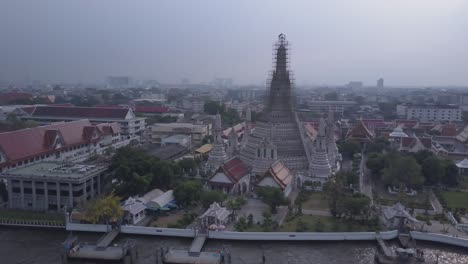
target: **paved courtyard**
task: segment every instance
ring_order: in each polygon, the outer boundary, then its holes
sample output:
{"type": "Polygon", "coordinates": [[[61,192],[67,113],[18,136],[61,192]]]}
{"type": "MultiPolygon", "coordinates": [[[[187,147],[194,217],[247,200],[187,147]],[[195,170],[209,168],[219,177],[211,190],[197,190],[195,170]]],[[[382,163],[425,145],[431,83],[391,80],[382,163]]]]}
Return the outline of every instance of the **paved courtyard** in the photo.
{"type": "Polygon", "coordinates": [[[255,223],[259,222],[263,222],[263,217],[262,215],[264,211],[268,211],[269,209],[268,205],[267,205],[260,200],[258,199],[253,198],[249,198],[248,197],[247,202],[237,214],[239,219],[239,217],[243,217],[247,218],[249,214],[252,214],[253,218],[253,220],[255,223]]]}

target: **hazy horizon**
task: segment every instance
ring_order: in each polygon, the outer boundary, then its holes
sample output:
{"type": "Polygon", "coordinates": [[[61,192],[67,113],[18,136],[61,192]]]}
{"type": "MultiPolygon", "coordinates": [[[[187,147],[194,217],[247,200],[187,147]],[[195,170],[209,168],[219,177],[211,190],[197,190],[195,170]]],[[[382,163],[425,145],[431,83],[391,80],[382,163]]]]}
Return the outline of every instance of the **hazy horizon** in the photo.
{"type": "Polygon", "coordinates": [[[358,0],[340,1],[334,0],[312,1],[244,1],[223,2],[214,0],[206,1],[128,1],[104,0],[98,1],[18,0],[0,2],[0,80],[8,81],[43,80],[58,82],[103,82],[107,76],[128,76],[138,79],[153,79],[165,83],[179,83],[182,78],[188,78],[192,83],[208,82],[216,78],[231,78],[238,84],[263,84],[271,67],[272,45],[279,33],[284,33],[292,45],[291,66],[298,84],[342,84],[352,81],[363,81],[365,85],[373,85],[381,76],[389,86],[429,86],[468,86],[468,1],[460,0],[443,1],[435,0],[358,0]]]}

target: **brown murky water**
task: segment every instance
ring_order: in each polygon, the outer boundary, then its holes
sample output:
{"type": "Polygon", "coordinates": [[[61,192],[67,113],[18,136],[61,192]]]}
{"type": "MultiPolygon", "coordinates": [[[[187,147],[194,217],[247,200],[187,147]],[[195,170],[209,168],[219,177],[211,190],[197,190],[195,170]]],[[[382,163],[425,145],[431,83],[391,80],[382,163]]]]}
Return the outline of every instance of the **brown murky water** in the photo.
{"type": "MultiPolygon", "coordinates": [[[[210,249],[219,249],[224,245],[230,248],[232,253],[232,264],[260,264],[262,255],[265,251],[266,264],[304,264],[308,263],[313,264],[343,263],[364,264],[372,263],[376,244],[369,242],[266,242],[243,242],[221,241],[209,241],[204,247],[210,249]]],[[[60,254],[61,244],[69,234],[62,230],[49,230],[0,227],[0,264],[49,264],[60,263],[60,254]]],[[[190,246],[191,240],[187,239],[163,238],[151,236],[136,236],[120,235],[117,239],[117,243],[130,239],[135,239],[137,243],[139,256],[138,263],[143,264],[155,264],[155,249],[160,248],[161,242],[172,248],[186,248],[190,246]]],[[[460,248],[428,243],[418,243],[418,246],[424,249],[426,257],[434,261],[439,253],[439,264],[468,264],[468,250],[460,248]]],[[[85,233],[76,233],[81,241],[95,242],[101,234],[85,233]]],[[[84,264],[99,263],[103,262],[85,261],[72,262],[75,263],[84,264]]]]}

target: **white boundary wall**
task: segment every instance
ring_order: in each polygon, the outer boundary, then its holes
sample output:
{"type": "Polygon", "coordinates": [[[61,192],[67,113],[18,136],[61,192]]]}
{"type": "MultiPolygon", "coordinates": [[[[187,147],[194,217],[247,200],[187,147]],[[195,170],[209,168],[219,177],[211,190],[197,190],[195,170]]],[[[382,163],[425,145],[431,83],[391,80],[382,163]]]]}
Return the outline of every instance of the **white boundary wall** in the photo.
{"type": "MultiPolygon", "coordinates": [[[[271,240],[282,241],[280,240],[299,241],[321,241],[366,240],[375,240],[377,235],[380,235],[384,240],[388,240],[396,238],[399,235],[397,230],[377,233],[373,232],[357,232],[327,233],[319,232],[315,233],[311,232],[239,232],[217,231],[209,231],[208,238],[212,239],[235,240],[271,240]]],[[[120,232],[126,234],[154,235],[161,236],[184,237],[191,238],[195,237],[195,231],[190,229],[159,228],[155,227],[144,227],[128,225],[121,226],[120,232]]],[[[70,231],[107,232],[112,227],[104,225],[78,224],[68,222],[66,230],[70,231]]]]}
{"type": "MultiPolygon", "coordinates": [[[[231,240],[275,241],[344,241],[375,240],[378,235],[384,240],[391,240],[397,238],[399,233],[396,229],[392,231],[378,232],[335,232],[331,233],[319,232],[240,232],[218,231],[211,231],[207,234],[209,239],[231,240]]],[[[125,225],[121,227],[121,233],[128,234],[149,235],[192,238],[195,237],[195,231],[190,229],[159,228],[155,227],[144,227],[125,225]]],[[[468,239],[439,234],[412,231],[411,235],[414,239],[449,244],[468,248],[468,239]]],[[[65,230],[70,231],[97,232],[106,232],[110,230],[112,226],[104,225],[80,224],[68,223],[65,230]]]]}
{"type": "Polygon", "coordinates": [[[340,233],[336,232],[332,233],[314,232],[226,232],[209,232],[208,238],[212,239],[239,240],[255,240],[278,241],[333,241],[356,240],[375,240],[376,236],[380,235],[385,240],[395,239],[398,235],[398,230],[392,230],[394,231],[382,232],[378,234],[374,232],[344,232],[340,233]]]}
{"type": "Polygon", "coordinates": [[[455,237],[446,235],[431,233],[427,233],[414,231],[410,231],[411,235],[414,239],[419,240],[429,241],[442,243],[454,245],[458,246],[467,247],[468,249],[468,240],[467,238],[455,237]]]}

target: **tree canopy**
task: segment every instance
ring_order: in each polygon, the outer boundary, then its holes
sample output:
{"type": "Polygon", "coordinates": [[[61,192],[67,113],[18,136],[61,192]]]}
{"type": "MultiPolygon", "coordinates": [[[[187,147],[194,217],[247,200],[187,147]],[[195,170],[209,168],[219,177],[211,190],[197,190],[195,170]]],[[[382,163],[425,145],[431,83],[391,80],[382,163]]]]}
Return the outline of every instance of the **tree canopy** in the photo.
{"type": "Polygon", "coordinates": [[[421,167],[412,156],[393,155],[389,157],[389,166],[383,170],[383,179],[385,183],[397,186],[420,187],[424,182],[424,176],[423,178],[421,167]]]}
{"type": "Polygon", "coordinates": [[[214,190],[210,191],[205,191],[201,193],[201,197],[200,198],[202,205],[204,208],[208,208],[213,202],[221,203],[222,202],[226,199],[226,194],[222,192],[214,190]]]}
{"type": "Polygon", "coordinates": [[[180,206],[185,207],[197,202],[200,200],[202,192],[202,186],[200,182],[196,181],[186,181],[184,182],[180,182],[176,187],[174,190],[174,194],[175,198],[180,206]]]}
{"type": "Polygon", "coordinates": [[[352,140],[348,141],[344,141],[339,143],[338,146],[340,152],[344,157],[348,158],[352,158],[354,154],[359,153],[360,153],[362,149],[361,145],[357,142],[352,140]]]}
{"type": "Polygon", "coordinates": [[[275,213],[276,211],[277,206],[283,205],[287,205],[289,201],[284,196],[280,189],[274,187],[266,186],[265,187],[261,187],[257,189],[257,194],[262,200],[264,202],[269,205],[272,213],[275,213]]]}
{"type": "Polygon", "coordinates": [[[114,173],[114,179],[116,179],[117,183],[115,187],[117,194],[123,197],[140,194],[140,195],[154,188],[167,189],[174,187],[177,182],[181,177],[181,171],[180,167],[177,163],[166,161],[161,161],[156,158],[151,156],[142,150],[127,146],[117,150],[117,153],[113,156],[110,168],[114,173]]]}
{"type": "Polygon", "coordinates": [[[99,197],[95,199],[88,201],[86,205],[85,203],[84,220],[94,224],[99,223],[103,223],[116,222],[120,220],[123,216],[124,212],[120,205],[120,198],[112,194],[104,197],[99,197]]]}
{"type": "Polygon", "coordinates": [[[223,124],[227,126],[232,126],[240,122],[241,120],[238,112],[234,109],[230,108],[226,108],[224,104],[214,101],[209,100],[211,101],[206,101],[204,105],[204,112],[211,115],[215,115],[219,113],[221,116],[223,124]]]}
{"type": "Polygon", "coordinates": [[[347,217],[350,219],[354,219],[357,216],[364,216],[368,217],[370,212],[370,198],[364,195],[358,193],[354,194],[347,186],[348,181],[349,173],[338,173],[333,176],[329,178],[324,187],[324,190],[328,198],[329,206],[331,214],[336,218],[347,217]]]}

